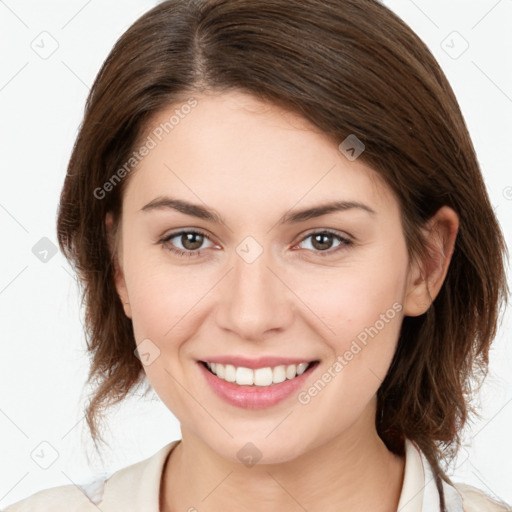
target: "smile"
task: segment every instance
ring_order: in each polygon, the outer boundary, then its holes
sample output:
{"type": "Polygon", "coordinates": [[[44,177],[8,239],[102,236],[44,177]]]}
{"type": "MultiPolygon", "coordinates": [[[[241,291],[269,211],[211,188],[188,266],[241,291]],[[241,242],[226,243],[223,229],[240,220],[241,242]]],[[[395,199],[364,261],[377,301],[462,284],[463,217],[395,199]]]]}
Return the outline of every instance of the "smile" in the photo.
{"type": "Polygon", "coordinates": [[[224,401],[233,406],[248,409],[261,409],[273,406],[291,397],[299,392],[300,388],[305,386],[307,381],[315,371],[320,362],[319,360],[252,368],[230,364],[215,363],[210,361],[197,361],[200,373],[213,393],[224,401]]]}
{"type": "Polygon", "coordinates": [[[206,362],[205,364],[210,371],[219,378],[227,382],[235,383],[239,385],[259,386],[264,387],[283,382],[294,378],[304,373],[313,362],[303,362],[298,364],[280,365],[273,367],[266,367],[254,369],[248,368],[242,366],[236,367],[230,364],[226,364],[206,362]]]}

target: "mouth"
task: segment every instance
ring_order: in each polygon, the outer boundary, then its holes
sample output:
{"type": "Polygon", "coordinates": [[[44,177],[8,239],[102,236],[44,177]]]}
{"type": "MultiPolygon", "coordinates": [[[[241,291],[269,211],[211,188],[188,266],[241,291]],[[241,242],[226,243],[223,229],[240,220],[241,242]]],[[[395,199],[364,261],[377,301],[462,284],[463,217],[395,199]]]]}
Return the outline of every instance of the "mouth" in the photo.
{"type": "Polygon", "coordinates": [[[221,398],[225,402],[235,407],[247,409],[261,409],[273,406],[297,394],[301,387],[305,387],[308,381],[313,378],[315,370],[320,364],[320,360],[314,360],[274,366],[250,368],[206,361],[197,361],[198,367],[205,381],[216,396],[221,398]]]}
{"type": "Polygon", "coordinates": [[[258,368],[251,368],[229,364],[216,363],[207,361],[199,361],[209,372],[225,382],[237,384],[238,386],[267,387],[276,385],[286,381],[294,379],[310,370],[319,363],[319,359],[307,362],[305,361],[295,364],[269,366],[258,368]]]}

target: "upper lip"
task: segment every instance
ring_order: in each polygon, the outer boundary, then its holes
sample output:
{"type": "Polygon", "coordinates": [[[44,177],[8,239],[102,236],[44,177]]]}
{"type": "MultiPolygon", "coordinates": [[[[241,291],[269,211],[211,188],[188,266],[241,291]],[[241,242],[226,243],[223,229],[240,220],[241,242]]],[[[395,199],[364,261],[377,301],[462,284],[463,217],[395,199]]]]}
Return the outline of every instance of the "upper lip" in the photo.
{"type": "Polygon", "coordinates": [[[231,356],[227,355],[223,356],[208,357],[202,360],[204,362],[219,363],[224,365],[229,364],[238,367],[242,367],[254,369],[284,365],[298,364],[304,362],[310,363],[316,361],[316,359],[304,358],[292,358],[273,356],[262,356],[258,358],[248,358],[241,356],[231,356]]]}

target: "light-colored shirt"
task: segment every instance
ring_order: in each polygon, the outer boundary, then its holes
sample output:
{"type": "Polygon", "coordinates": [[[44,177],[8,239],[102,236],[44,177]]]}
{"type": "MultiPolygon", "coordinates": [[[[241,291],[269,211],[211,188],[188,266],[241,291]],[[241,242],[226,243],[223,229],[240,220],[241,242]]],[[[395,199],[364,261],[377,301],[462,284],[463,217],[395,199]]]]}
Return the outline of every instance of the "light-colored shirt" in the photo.
{"type": "MultiPolygon", "coordinates": [[[[4,512],[159,512],[160,483],[166,461],[172,450],[181,440],[176,440],[166,445],[153,455],[146,459],[117,471],[107,478],[101,478],[84,486],[64,485],[40,491],[6,508],[4,512]]],[[[406,440],[405,466],[404,479],[397,512],[441,512],[440,503],[440,495],[435,482],[430,464],[414,442],[406,440]]],[[[512,512],[512,507],[502,502],[500,503],[476,488],[463,484],[450,485],[443,481],[446,512],[512,512]]]]}

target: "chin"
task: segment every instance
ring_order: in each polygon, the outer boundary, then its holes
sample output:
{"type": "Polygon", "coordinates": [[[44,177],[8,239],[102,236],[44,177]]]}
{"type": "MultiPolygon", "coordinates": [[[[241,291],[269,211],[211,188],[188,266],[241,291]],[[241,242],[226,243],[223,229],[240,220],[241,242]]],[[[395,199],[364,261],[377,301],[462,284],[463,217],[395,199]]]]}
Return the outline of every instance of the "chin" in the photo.
{"type": "Polygon", "coordinates": [[[267,431],[257,430],[253,436],[248,432],[237,435],[233,434],[233,438],[226,439],[213,445],[207,442],[214,451],[221,457],[232,462],[251,467],[255,464],[278,464],[293,461],[304,453],[304,443],[294,439],[290,439],[287,432],[283,432],[281,436],[276,432],[272,432],[267,438],[267,431]]]}

